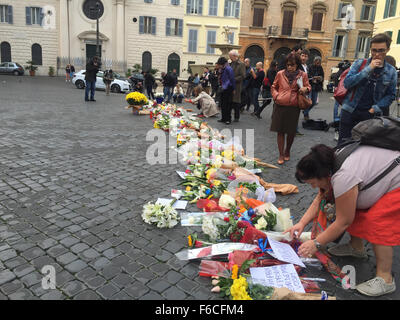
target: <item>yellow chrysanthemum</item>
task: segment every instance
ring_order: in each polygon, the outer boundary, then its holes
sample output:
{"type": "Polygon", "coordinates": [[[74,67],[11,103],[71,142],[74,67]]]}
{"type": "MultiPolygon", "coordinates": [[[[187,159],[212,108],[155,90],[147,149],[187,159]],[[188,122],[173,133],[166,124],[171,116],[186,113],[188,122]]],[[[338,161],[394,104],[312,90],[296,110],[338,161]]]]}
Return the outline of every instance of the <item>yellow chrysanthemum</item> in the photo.
{"type": "Polygon", "coordinates": [[[248,284],[246,279],[244,277],[240,276],[239,278],[234,280],[233,284],[230,289],[233,300],[252,300],[247,291],[248,284]]]}
{"type": "Polygon", "coordinates": [[[191,235],[189,235],[188,238],[188,246],[191,247],[193,246],[193,243],[191,235]]]}
{"type": "Polygon", "coordinates": [[[233,280],[237,279],[238,275],[238,271],[239,269],[237,264],[235,264],[234,266],[233,264],[232,271],[232,278],[233,280]]]}

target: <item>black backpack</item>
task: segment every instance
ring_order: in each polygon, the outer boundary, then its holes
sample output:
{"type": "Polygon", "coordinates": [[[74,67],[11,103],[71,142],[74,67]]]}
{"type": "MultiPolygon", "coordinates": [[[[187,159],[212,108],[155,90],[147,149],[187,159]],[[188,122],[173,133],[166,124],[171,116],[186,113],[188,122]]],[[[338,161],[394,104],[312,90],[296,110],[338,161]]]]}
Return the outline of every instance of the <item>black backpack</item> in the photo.
{"type": "MultiPolygon", "coordinates": [[[[335,148],[335,160],[334,173],[338,171],[348,156],[361,145],[367,145],[387,149],[400,151],[400,119],[383,116],[381,117],[376,117],[373,119],[363,121],[356,125],[352,130],[352,139],[335,148]]],[[[368,184],[359,190],[361,191],[366,190],[374,185],[383,178],[391,171],[400,164],[400,155],[385,171],[368,184]]]]}

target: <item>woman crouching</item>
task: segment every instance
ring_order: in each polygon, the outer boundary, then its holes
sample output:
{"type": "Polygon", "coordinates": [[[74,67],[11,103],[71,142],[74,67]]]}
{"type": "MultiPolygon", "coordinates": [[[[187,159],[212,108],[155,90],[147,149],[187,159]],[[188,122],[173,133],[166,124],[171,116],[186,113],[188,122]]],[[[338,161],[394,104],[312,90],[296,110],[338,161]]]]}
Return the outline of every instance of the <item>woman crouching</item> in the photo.
{"type": "Polygon", "coordinates": [[[194,91],[195,98],[190,100],[185,100],[185,101],[198,105],[198,107],[201,111],[200,115],[201,115],[207,118],[210,117],[217,115],[219,112],[216,105],[215,101],[210,95],[206,93],[202,87],[203,86],[197,86],[198,87],[195,87],[193,93],[194,91]]]}
{"type": "Polygon", "coordinates": [[[364,187],[372,182],[400,156],[400,152],[391,150],[362,145],[347,157],[339,169],[334,174],[335,154],[333,149],[325,145],[317,145],[312,148],[310,153],[301,159],[297,165],[296,172],[296,177],[300,182],[309,184],[314,188],[319,188],[320,192],[299,222],[286,232],[290,232],[291,236],[299,236],[307,224],[314,220],[312,239],[301,245],[298,251],[300,255],[308,257],[314,255],[320,247],[338,239],[346,230],[351,236],[350,243],[338,245],[327,250],[331,254],[337,256],[350,256],[358,258],[367,258],[364,246],[363,239],[371,243],[376,257],[376,277],[356,286],[356,290],[365,295],[372,296],[379,296],[396,291],[395,281],[392,275],[393,246],[400,246],[400,166],[396,167],[372,186],[363,190],[364,187]]]}

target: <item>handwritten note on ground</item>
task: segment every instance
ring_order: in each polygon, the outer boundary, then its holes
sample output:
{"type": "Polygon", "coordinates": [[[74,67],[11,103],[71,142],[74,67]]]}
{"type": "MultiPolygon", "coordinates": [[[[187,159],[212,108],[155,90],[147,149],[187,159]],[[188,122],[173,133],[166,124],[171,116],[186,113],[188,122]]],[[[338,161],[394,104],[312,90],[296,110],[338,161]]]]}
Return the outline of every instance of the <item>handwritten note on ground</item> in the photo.
{"type": "Polygon", "coordinates": [[[295,269],[293,264],[288,264],[284,265],[281,265],[266,267],[250,268],[250,271],[253,283],[263,285],[263,286],[279,288],[285,287],[292,291],[301,293],[305,293],[304,287],[302,285],[299,277],[295,269]]]}
{"type": "Polygon", "coordinates": [[[279,242],[272,239],[268,239],[268,240],[273,251],[277,259],[281,261],[298,265],[305,268],[306,267],[299,257],[290,245],[285,243],[279,242]]]}

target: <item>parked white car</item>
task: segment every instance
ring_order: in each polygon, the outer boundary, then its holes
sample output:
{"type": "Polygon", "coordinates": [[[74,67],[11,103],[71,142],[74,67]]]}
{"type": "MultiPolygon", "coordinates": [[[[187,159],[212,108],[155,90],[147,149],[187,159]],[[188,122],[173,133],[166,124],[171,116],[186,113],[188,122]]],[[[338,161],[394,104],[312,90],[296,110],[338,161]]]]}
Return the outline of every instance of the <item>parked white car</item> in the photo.
{"type": "MultiPolygon", "coordinates": [[[[131,91],[131,87],[129,82],[127,80],[119,79],[117,79],[121,77],[118,74],[114,73],[114,80],[111,84],[111,91],[115,93],[126,93],[131,91]]],[[[81,71],[75,73],[73,77],[72,82],[78,89],[84,89],[85,87],[85,70],[79,70],[81,71]]],[[[99,71],[97,74],[96,83],[96,89],[100,89],[105,90],[105,85],[103,81],[103,71],[99,71]]]]}

